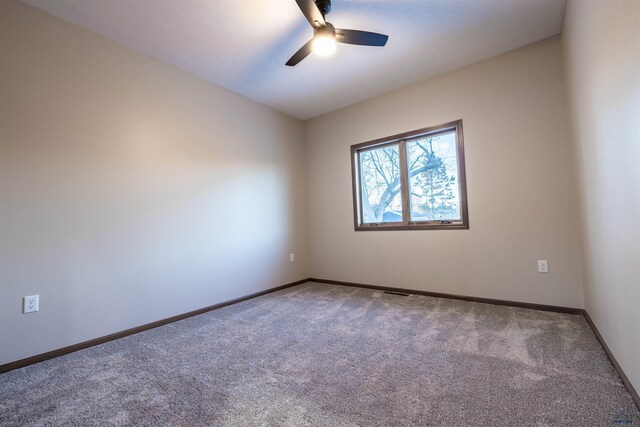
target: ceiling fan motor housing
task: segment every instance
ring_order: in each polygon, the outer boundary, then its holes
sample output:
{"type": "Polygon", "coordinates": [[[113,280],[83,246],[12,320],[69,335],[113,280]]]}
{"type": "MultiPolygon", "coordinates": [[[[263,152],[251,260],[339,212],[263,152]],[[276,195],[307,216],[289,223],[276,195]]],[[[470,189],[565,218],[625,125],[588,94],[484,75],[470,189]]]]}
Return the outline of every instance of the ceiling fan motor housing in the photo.
{"type": "Polygon", "coordinates": [[[336,34],[335,33],[335,28],[331,23],[327,22],[325,27],[317,28],[314,29],[314,37],[323,36],[332,37],[330,38],[335,38],[336,34]]]}
{"type": "Polygon", "coordinates": [[[315,3],[318,8],[324,17],[325,16],[330,13],[331,7],[331,0],[315,0],[315,3]]]}

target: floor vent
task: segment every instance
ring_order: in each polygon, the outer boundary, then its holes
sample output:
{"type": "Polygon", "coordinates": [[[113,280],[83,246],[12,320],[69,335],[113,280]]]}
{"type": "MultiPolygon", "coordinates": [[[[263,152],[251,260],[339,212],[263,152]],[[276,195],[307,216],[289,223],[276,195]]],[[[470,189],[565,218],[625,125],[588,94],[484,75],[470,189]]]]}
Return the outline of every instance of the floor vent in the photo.
{"type": "Polygon", "coordinates": [[[383,291],[383,293],[395,295],[404,296],[409,296],[409,294],[405,293],[390,291],[383,291]]]}

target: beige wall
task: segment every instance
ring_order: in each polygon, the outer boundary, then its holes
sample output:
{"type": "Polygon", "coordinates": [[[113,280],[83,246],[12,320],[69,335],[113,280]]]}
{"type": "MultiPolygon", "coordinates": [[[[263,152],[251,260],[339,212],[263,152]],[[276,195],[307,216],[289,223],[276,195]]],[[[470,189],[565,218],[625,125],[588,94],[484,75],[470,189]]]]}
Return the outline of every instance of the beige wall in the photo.
{"type": "Polygon", "coordinates": [[[568,3],[562,40],[565,51],[567,79],[570,97],[580,193],[582,250],[582,270],[586,308],[619,363],[636,389],[640,390],[640,126],[640,0],[622,0],[611,2],[581,0],[568,3]]]}
{"type": "Polygon", "coordinates": [[[577,206],[563,83],[560,39],[556,37],[306,122],[308,174],[311,271],[312,277],[520,301],[578,307],[583,307],[580,275],[577,206]],[[463,118],[470,221],[470,230],[354,232],[353,226],[352,197],[349,145],[463,118]],[[549,259],[550,274],[537,273],[537,259],[549,259]]]}
{"type": "Polygon", "coordinates": [[[307,277],[304,151],[302,123],[139,54],[17,2],[0,1],[0,141],[0,364],[51,350],[307,277]],[[40,312],[21,315],[21,297],[40,294],[40,312]],[[296,263],[289,263],[289,252],[296,252],[296,263]]]}

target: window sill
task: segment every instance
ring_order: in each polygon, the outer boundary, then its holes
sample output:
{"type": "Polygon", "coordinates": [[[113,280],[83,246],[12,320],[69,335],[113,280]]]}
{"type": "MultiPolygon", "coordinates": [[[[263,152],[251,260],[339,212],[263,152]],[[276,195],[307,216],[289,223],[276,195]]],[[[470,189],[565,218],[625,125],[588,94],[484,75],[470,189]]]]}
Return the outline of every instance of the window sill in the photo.
{"type": "Polygon", "coordinates": [[[437,223],[421,224],[417,224],[415,223],[406,225],[404,224],[390,224],[368,225],[355,225],[355,231],[390,231],[413,230],[452,230],[469,229],[469,225],[461,222],[455,222],[448,224],[437,223]]]}

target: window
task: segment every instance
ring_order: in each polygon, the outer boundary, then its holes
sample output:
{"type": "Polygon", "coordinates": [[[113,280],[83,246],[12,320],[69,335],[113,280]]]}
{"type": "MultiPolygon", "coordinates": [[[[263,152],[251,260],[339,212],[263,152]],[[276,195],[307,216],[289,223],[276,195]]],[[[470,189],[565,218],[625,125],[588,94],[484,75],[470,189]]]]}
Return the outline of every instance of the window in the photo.
{"type": "Polygon", "coordinates": [[[462,126],[462,119],[444,125],[422,129],[381,139],[351,146],[355,226],[356,231],[367,230],[430,229],[468,229],[462,126]]]}

